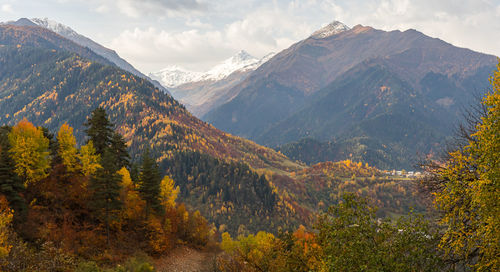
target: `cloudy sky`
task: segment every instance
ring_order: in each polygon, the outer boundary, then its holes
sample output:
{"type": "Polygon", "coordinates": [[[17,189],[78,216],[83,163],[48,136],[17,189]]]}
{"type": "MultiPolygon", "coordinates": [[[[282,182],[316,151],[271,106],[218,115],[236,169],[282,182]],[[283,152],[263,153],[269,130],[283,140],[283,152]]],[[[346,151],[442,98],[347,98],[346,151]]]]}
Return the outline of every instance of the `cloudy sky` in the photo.
{"type": "Polygon", "coordinates": [[[141,71],[146,73],[158,70],[166,66],[177,65],[194,70],[202,71],[227,58],[242,49],[257,57],[261,57],[270,52],[277,52],[310,35],[313,31],[334,20],[340,21],[351,27],[358,24],[366,25],[385,30],[403,30],[414,28],[430,36],[440,38],[455,45],[500,56],[500,0],[293,0],[121,0],[0,0],[0,21],[16,20],[21,17],[31,18],[36,17],[53,19],[69,26],[78,32],[114,50],[141,71]]]}

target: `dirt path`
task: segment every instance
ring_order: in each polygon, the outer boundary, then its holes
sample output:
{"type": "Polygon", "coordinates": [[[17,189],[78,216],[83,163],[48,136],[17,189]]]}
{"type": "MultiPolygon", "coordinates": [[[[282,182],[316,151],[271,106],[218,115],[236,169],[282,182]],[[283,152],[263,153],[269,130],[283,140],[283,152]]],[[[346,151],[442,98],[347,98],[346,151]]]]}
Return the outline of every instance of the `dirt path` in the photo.
{"type": "Polygon", "coordinates": [[[208,272],[213,271],[214,259],[213,261],[214,255],[213,253],[198,250],[183,246],[177,248],[167,256],[160,258],[155,261],[155,267],[158,272],[208,272]]]}

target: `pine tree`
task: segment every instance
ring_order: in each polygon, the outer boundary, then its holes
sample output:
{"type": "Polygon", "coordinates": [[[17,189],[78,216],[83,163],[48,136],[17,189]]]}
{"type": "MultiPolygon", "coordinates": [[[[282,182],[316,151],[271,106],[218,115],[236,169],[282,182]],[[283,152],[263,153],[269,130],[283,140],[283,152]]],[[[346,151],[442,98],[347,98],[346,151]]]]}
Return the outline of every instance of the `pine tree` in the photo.
{"type": "Polygon", "coordinates": [[[140,175],[139,164],[137,163],[131,163],[130,175],[133,183],[136,184],[140,183],[139,182],[139,173],[140,175]]]}
{"type": "Polygon", "coordinates": [[[101,160],[102,168],[98,168],[95,176],[91,181],[90,188],[92,192],[94,209],[100,213],[100,220],[104,223],[106,230],[106,234],[108,241],[108,247],[109,245],[109,225],[114,216],[122,208],[122,204],[120,200],[121,184],[121,177],[118,173],[117,162],[116,164],[115,157],[106,149],[101,160]]]}
{"type": "Polygon", "coordinates": [[[102,156],[107,148],[110,147],[113,135],[114,136],[113,125],[108,119],[106,111],[100,107],[93,111],[90,117],[85,124],[87,127],[86,132],[89,137],[88,141],[92,141],[95,149],[98,154],[102,156]]]}
{"type": "Polygon", "coordinates": [[[161,190],[160,186],[161,182],[161,179],[158,166],[155,161],[151,156],[149,150],[146,150],[143,156],[142,160],[141,171],[139,175],[139,191],[142,197],[146,202],[146,217],[147,219],[152,209],[157,212],[163,211],[161,204],[160,197],[161,190]]]}
{"type": "Polygon", "coordinates": [[[22,181],[15,172],[15,165],[14,161],[10,157],[9,151],[10,145],[7,136],[10,131],[10,127],[2,127],[0,130],[0,193],[5,195],[9,203],[10,207],[12,207],[16,213],[16,219],[19,215],[23,216],[26,209],[26,204],[23,198],[20,194],[25,189],[24,185],[22,181]]]}
{"type": "Polygon", "coordinates": [[[118,133],[114,132],[113,135],[111,139],[111,143],[110,147],[111,151],[116,157],[117,163],[119,168],[126,167],[127,169],[130,165],[130,156],[127,150],[127,146],[123,137],[123,136],[118,133]]]}

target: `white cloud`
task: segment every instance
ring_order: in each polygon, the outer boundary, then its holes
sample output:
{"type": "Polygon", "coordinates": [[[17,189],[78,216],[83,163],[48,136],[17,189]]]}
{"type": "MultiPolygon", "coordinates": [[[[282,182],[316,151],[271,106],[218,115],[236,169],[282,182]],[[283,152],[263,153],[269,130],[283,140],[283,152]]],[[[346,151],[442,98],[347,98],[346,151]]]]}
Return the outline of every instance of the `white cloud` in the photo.
{"type": "Polygon", "coordinates": [[[187,11],[204,11],[209,5],[201,0],[92,0],[92,2],[98,5],[96,11],[100,12],[116,10],[129,17],[135,18],[139,18],[142,16],[173,16],[179,13],[183,13],[187,11]],[[115,8],[112,9],[108,8],[111,6],[115,8]]]}
{"type": "Polygon", "coordinates": [[[99,13],[105,13],[109,12],[109,8],[108,5],[102,4],[104,5],[100,5],[94,10],[97,11],[99,13]]]}
{"type": "Polygon", "coordinates": [[[215,30],[208,28],[200,29],[198,21],[185,23],[197,28],[179,32],[169,32],[161,30],[157,27],[139,28],[124,31],[110,43],[110,47],[114,48],[121,55],[129,59],[145,72],[154,71],[169,65],[178,65],[197,70],[204,70],[240,50],[245,50],[258,57],[264,56],[270,52],[278,52],[310,34],[314,30],[298,17],[289,15],[288,11],[275,8],[267,8],[253,11],[249,13],[242,19],[231,22],[215,30]]]}
{"type": "Polygon", "coordinates": [[[193,20],[189,19],[188,21],[187,19],[186,25],[190,27],[201,29],[212,29],[213,27],[212,25],[208,23],[204,23],[199,20],[200,19],[195,19],[193,20]]]}
{"type": "MultiPolygon", "coordinates": [[[[142,22],[142,26],[121,31],[108,45],[145,72],[153,71],[174,64],[197,70],[203,70],[243,49],[258,57],[262,56],[272,51],[277,52],[306,37],[315,30],[333,20],[339,20],[352,27],[357,24],[362,24],[385,30],[405,30],[411,28],[416,29],[430,36],[440,38],[455,45],[493,54],[500,55],[500,40],[490,38],[500,32],[500,6],[489,0],[465,0],[458,3],[454,0],[355,0],[342,2],[335,0],[281,0],[267,1],[261,0],[223,1],[202,2],[194,1],[192,6],[175,6],[176,1],[162,7],[159,0],[149,0],[137,10],[139,3],[134,0],[117,0],[122,6],[120,11],[131,16],[152,15],[148,23],[142,22]],[[155,15],[166,12],[168,18],[160,16],[165,24],[155,24],[155,15]],[[172,21],[172,12],[183,15],[172,21]],[[162,11],[154,11],[155,7],[162,11]]],[[[109,4],[110,0],[98,0],[109,4]]]]}
{"type": "Polygon", "coordinates": [[[14,13],[14,11],[11,4],[3,4],[1,7],[1,9],[3,12],[10,13],[14,13]]]}

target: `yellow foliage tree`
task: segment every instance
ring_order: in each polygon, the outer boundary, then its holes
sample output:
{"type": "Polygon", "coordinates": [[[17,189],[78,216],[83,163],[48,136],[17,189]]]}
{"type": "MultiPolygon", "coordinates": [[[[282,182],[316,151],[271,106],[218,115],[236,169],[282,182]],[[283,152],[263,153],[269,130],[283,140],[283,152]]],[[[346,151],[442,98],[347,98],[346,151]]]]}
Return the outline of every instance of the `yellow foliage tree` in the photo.
{"type": "Polygon", "coordinates": [[[124,206],[122,211],[124,219],[131,220],[137,220],[143,218],[144,211],[145,205],[145,201],[141,199],[138,192],[135,187],[135,185],[132,181],[129,171],[124,167],[117,172],[121,175],[122,179],[120,198],[124,206]]]}
{"type": "Polygon", "coordinates": [[[80,150],[80,159],[82,166],[82,171],[85,176],[90,176],[94,174],[97,170],[97,169],[101,168],[100,161],[100,156],[101,155],[97,154],[92,141],[88,141],[87,145],[82,146],[80,150]]]}
{"type": "MultiPolygon", "coordinates": [[[[273,234],[261,231],[255,235],[251,234],[247,236],[239,236],[237,240],[233,240],[230,235],[226,232],[222,234],[221,248],[225,251],[237,258],[240,262],[249,264],[259,271],[270,271],[272,266],[273,248],[276,242],[276,239],[273,234]]],[[[226,267],[220,267],[222,271],[226,267]]],[[[219,264],[224,266],[224,263],[219,264]]]]}
{"type": "Polygon", "coordinates": [[[73,128],[66,123],[64,123],[61,127],[58,133],[57,138],[59,146],[58,147],[58,153],[61,158],[63,163],[66,167],[68,171],[73,172],[80,170],[80,165],[78,159],[78,151],[76,147],[76,140],[73,134],[73,128]]]}
{"type": "Polygon", "coordinates": [[[41,128],[37,128],[31,123],[25,119],[16,124],[12,129],[8,136],[12,148],[11,149],[12,157],[16,165],[16,173],[24,180],[25,184],[35,183],[44,178],[47,177],[50,166],[49,147],[49,140],[45,137],[41,128]]]}
{"type": "Polygon", "coordinates": [[[161,191],[160,194],[160,199],[161,201],[163,206],[167,208],[171,207],[175,207],[175,201],[179,192],[179,186],[175,187],[175,183],[173,179],[168,176],[165,176],[162,180],[160,186],[161,191]]]}
{"type": "Polygon", "coordinates": [[[437,175],[443,182],[441,189],[435,192],[435,204],[444,212],[440,222],[447,226],[440,245],[445,251],[464,260],[478,271],[500,271],[500,221],[498,217],[500,213],[500,155],[500,62],[496,71],[490,80],[493,91],[486,95],[482,102],[486,111],[468,138],[468,142],[464,147],[449,153],[449,158],[445,166],[437,169],[437,175]]]}

